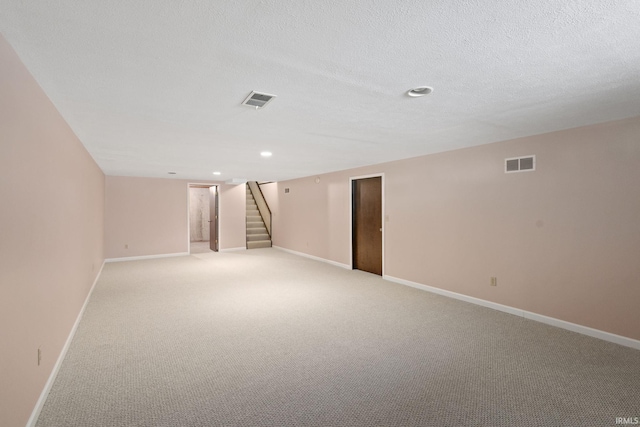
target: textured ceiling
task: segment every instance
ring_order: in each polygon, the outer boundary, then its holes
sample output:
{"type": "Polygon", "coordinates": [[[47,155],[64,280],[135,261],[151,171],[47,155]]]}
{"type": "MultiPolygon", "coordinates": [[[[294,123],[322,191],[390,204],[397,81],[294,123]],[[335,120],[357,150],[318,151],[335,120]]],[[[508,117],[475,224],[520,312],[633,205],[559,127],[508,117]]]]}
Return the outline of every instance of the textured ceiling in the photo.
{"type": "Polygon", "coordinates": [[[640,2],[636,0],[482,0],[332,1],[216,0],[65,0],[51,1],[0,0],[0,30],[103,170],[110,175],[168,177],[167,171],[177,171],[176,178],[214,179],[213,170],[223,172],[219,179],[244,178],[263,181],[280,180],[454,149],[626,117],[640,115],[640,2]],[[261,111],[240,104],[253,89],[278,96],[261,111]],[[432,95],[410,99],[404,92],[420,84],[434,87],[432,95]],[[274,153],[266,160],[258,154],[265,149],[274,153]]]}

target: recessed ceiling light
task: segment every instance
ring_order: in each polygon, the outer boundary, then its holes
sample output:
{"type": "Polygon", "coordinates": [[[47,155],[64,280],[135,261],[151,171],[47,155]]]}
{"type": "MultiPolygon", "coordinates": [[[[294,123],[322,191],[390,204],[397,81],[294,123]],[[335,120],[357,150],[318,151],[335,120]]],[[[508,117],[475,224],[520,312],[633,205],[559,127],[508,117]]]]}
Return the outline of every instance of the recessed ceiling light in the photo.
{"type": "Polygon", "coordinates": [[[221,175],[221,172],[215,171],[217,172],[213,172],[213,175],[221,175]]]}
{"type": "Polygon", "coordinates": [[[259,154],[263,157],[271,157],[272,155],[272,153],[267,151],[264,151],[259,154]]]}
{"type": "Polygon", "coordinates": [[[177,172],[168,172],[168,174],[173,175],[177,174],[175,173],[177,172]]]}
{"type": "Polygon", "coordinates": [[[411,97],[419,97],[427,95],[431,93],[432,93],[433,89],[432,87],[426,86],[421,86],[414,88],[407,91],[407,95],[411,97]]]}

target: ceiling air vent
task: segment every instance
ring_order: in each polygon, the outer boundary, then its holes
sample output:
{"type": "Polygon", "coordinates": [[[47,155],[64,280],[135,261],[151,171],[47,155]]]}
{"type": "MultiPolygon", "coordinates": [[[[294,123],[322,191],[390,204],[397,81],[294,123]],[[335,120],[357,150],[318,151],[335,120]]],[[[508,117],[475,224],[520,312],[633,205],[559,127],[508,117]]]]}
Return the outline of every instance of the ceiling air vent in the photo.
{"type": "Polygon", "coordinates": [[[505,159],[505,173],[507,173],[533,171],[535,170],[535,155],[530,155],[532,156],[528,156],[513,158],[509,158],[505,159]]]}
{"type": "Polygon", "coordinates": [[[252,91],[246,99],[242,103],[242,105],[246,105],[258,109],[262,108],[272,100],[277,95],[274,95],[252,91]]]}

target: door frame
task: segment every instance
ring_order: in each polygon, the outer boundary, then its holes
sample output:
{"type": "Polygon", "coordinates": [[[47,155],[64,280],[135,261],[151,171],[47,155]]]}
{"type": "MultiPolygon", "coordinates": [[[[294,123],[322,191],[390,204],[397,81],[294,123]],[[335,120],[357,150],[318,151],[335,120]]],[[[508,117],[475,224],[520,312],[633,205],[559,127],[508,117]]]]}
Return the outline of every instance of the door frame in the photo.
{"type": "Polygon", "coordinates": [[[216,201],[218,216],[216,223],[216,234],[218,238],[218,250],[215,252],[220,252],[220,214],[219,216],[220,208],[220,184],[189,182],[187,185],[186,199],[187,211],[187,222],[186,235],[188,252],[189,256],[191,254],[190,225],[190,193],[189,189],[193,186],[197,188],[200,187],[216,187],[216,201]]]}
{"type": "Polygon", "coordinates": [[[381,207],[382,239],[382,273],[381,277],[385,278],[385,237],[386,231],[385,220],[386,216],[385,211],[385,173],[376,173],[372,174],[349,177],[349,247],[350,269],[354,270],[353,249],[353,207],[354,201],[353,186],[353,182],[357,180],[370,178],[381,177],[381,207]]]}

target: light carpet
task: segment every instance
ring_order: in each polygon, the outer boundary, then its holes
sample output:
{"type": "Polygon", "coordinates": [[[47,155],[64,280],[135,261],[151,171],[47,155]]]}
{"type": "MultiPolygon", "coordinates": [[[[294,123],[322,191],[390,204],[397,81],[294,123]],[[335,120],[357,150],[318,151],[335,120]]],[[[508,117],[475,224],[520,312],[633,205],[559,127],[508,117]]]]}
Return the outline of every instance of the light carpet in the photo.
{"type": "Polygon", "coordinates": [[[192,254],[207,253],[212,252],[210,248],[210,242],[208,241],[203,241],[201,242],[190,242],[190,253],[192,254]]]}
{"type": "Polygon", "coordinates": [[[243,252],[202,254],[180,257],[106,264],[36,426],[40,427],[179,426],[615,426],[617,417],[640,417],[640,351],[631,349],[503,313],[382,280],[379,276],[343,269],[273,249],[260,249],[243,252]]]}

